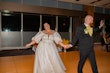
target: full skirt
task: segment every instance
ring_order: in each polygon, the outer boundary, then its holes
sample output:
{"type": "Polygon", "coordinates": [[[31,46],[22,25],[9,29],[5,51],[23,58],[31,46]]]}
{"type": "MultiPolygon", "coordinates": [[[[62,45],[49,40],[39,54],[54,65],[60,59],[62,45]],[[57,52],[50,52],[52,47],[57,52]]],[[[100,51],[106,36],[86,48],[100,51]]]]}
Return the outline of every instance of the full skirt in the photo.
{"type": "Polygon", "coordinates": [[[35,54],[34,69],[33,73],[65,73],[66,68],[65,67],[59,55],[56,45],[52,42],[40,42],[36,49],[35,54]]]}

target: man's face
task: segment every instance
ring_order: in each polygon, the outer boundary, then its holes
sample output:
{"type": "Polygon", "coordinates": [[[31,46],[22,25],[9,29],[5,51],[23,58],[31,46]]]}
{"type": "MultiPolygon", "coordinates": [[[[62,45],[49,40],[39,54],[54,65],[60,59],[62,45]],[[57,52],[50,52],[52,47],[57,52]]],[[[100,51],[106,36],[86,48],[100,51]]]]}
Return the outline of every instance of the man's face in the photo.
{"type": "Polygon", "coordinates": [[[87,20],[90,26],[91,25],[93,24],[93,17],[89,16],[87,20]]]}
{"type": "Polygon", "coordinates": [[[94,23],[93,22],[93,17],[91,17],[90,20],[90,24],[94,23]]]}
{"type": "Polygon", "coordinates": [[[91,26],[93,23],[93,17],[89,15],[85,17],[85,23],[91,26]]]}

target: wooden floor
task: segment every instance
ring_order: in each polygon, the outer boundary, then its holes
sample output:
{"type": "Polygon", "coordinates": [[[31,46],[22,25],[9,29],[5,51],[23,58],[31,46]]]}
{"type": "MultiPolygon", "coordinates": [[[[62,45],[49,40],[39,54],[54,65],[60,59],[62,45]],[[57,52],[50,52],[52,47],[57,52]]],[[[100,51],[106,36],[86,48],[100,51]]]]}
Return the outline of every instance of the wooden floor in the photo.
{"type": "MultiPolygon", "coordinates": [[[[21,56],[14,56],[0,57],[0,73],[32,73],[33,69],[34,55],[23,55],[21,56]]],[[[106,52],[104,48],[103,48],[99,45],[95,45],[95,49],[94,47],[95,51],[96,57],[98,67],[99,73],[110,73],[110,52],[106,52]]],[[[70,52],[65,52],[67,53],[61,52],[60,55],[65,65],[67,70],[66,69],[66,73],[77,73],[77,67],[79,59],[79,52],[77,51],[74,51],[70,52]]],[[[92,73],[91,68],[89,61],[90,60],[87,60],[84,66],[83,71],[85,73],[92,73]]]]}

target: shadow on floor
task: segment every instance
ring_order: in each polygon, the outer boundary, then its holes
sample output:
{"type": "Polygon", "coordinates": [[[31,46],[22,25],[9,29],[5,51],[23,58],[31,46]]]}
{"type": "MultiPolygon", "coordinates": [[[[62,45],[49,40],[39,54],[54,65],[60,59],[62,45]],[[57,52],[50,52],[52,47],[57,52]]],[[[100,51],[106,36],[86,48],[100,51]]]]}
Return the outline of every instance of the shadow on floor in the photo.
{"type": "Polygon", "coordinates": [[[34,54],[34,51],[30,48],[26,49],[22,49],[10,50],[4,50],[0,51],[0,57],[9,56],[24,55],[27,55],[34,54]]]}

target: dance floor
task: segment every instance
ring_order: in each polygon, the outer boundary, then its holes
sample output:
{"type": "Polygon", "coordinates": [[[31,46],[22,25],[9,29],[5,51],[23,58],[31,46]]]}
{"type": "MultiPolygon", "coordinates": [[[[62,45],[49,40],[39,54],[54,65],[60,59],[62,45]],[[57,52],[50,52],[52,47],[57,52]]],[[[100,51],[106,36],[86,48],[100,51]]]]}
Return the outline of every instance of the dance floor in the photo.
{"type": "MultiPolygon", "coordinates": [[[[34,60],[34,56],[33,54],[31,55],[26,55],[10,56],[0,57],[0,73],[32,73],[33,69],[34,60]]],[[[104,49],[99,45],[95,45],[95,49],[94,47],[95,51],[96,57],[98,67],[99,73],[110,73],[110,52],[106,52],[105,49],[104,49]]],[[[67,70],[66,69],[66,73],[77,73],[77,67],[79,59],[79,52],[77,51],[69,51],[71,52],[68,52],[64,53],[66,52],[61,52],[59,53],[65,65],[67,70]]],[[[89,62],[89,60],[87,60],[84,66],[83,71],[85,73],[92,73],[91,66],[89,62]]]]}

